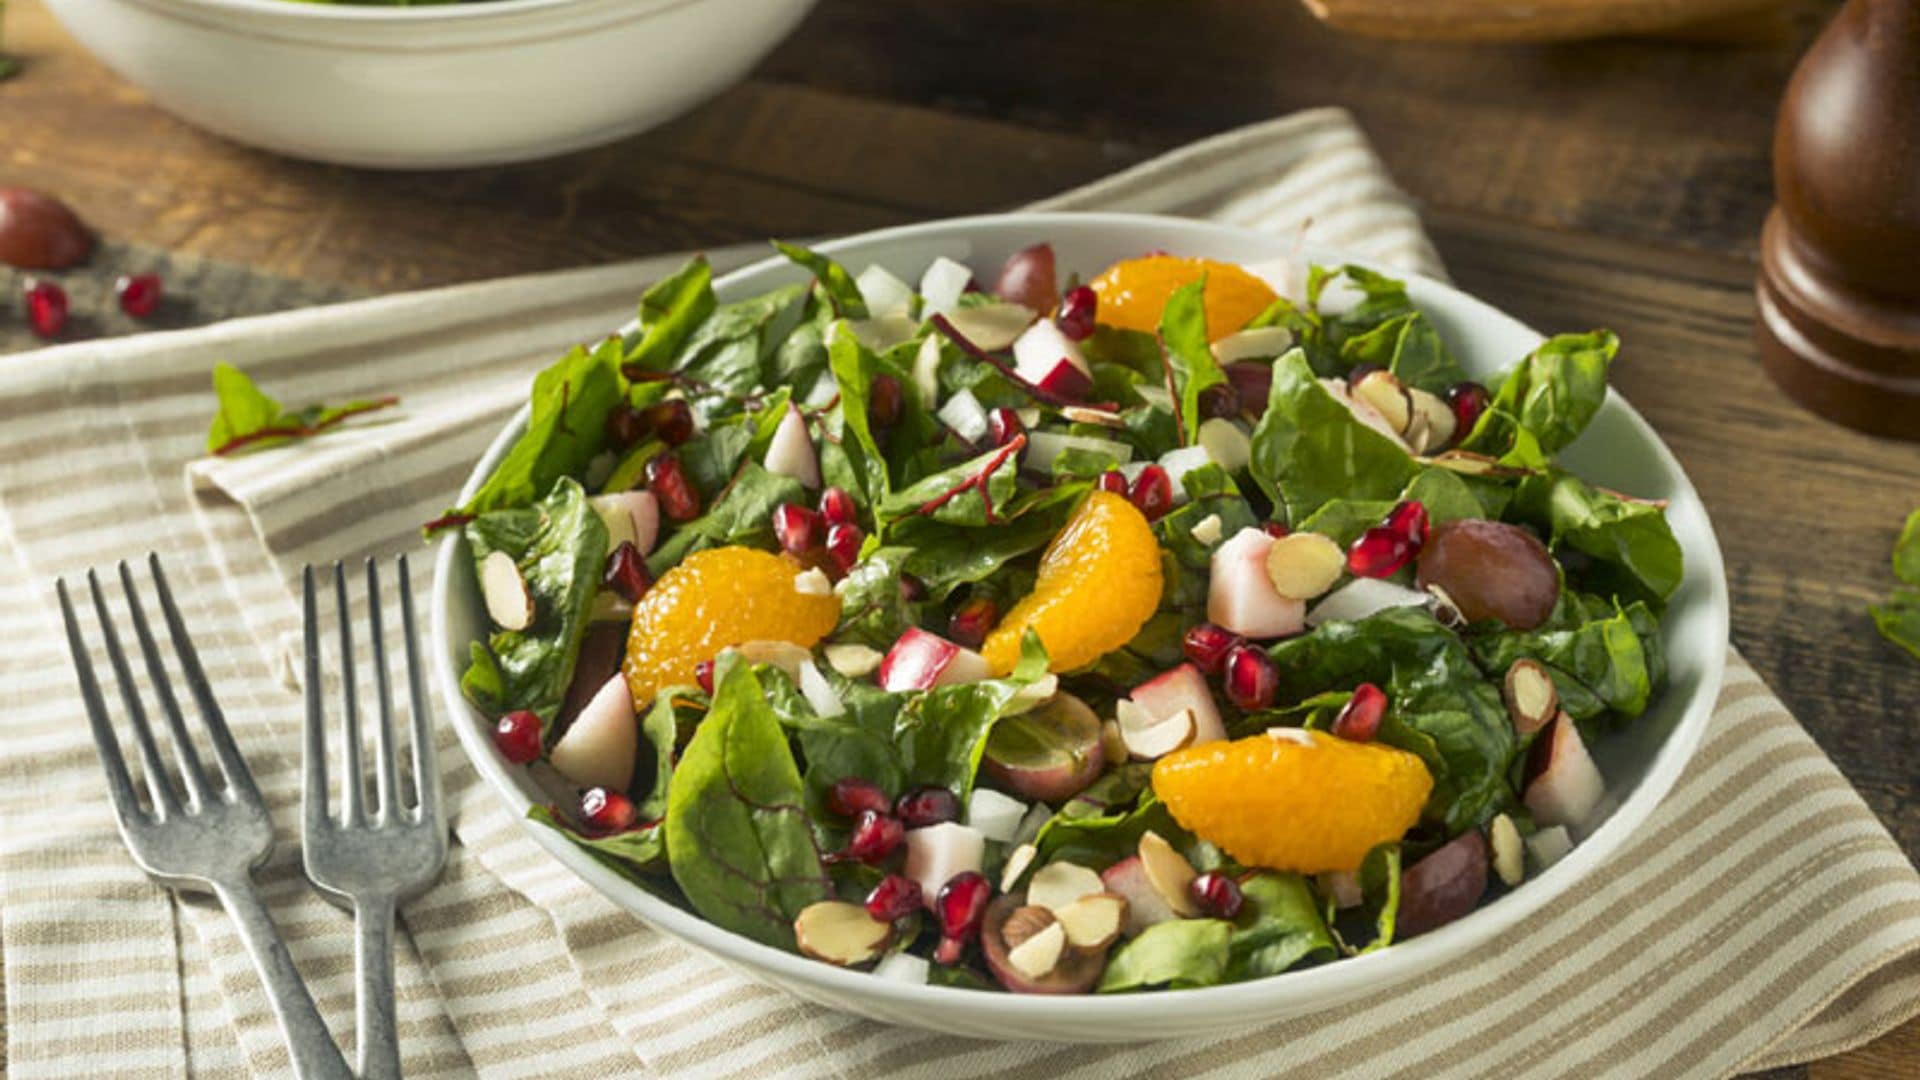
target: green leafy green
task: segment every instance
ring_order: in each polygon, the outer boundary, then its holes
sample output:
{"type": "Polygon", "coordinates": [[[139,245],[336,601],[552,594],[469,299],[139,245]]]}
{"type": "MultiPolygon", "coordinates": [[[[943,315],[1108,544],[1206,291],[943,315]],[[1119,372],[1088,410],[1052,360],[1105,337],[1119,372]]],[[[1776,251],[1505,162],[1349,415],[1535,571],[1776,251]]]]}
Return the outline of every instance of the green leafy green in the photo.
{"type": "Polygon", "coordinates": [[[357,401],[338,406],[312,405],[288,413],[276,400],[261,392],[247,375],[223,361],[214,366],[212,379],[218,405],[207,436],[207,452],[221,456],[245,449],[256,449],[314,436],[355,416],[396,405],[399,399],[391,396],[357,401]]]}
{"type": "Polygon", "coordinates": [[[894,737],[911,783],[937,785],[948,788],[965,800],[971,791],[991,730],[1024,687],[1046,673],[1046,655],[1037,637],[1030,629],[1022,643],[1022,658],[1009,678],[939,686],[909,700],[896,717],[894,737]]]}
{"type": "Polygon", "coordinates": [[[1916,510],[1906,521],[1893,550],[1892,563],[1895,576],[1903,584],[1894,589],[1886,603],[1871,607],[1869,611],[1879,632],[1889,641],[1920,657],[1920,510],[1916,510]]]}
{"type": "Polygon", "coordinates": [[[1591,591],[1663,602],[1679,587],[1683,577],[1683,553],[1661,504],[1632,500],[1593,486],[1568,472],[1551,470],[1520,481],[1510,515],[1540,528],[1554,548],[1569,548],[1586,556],[1594,565],[1583,573],[1583,586],[1591,591]]]}
{"type": "Polygon", "coordinates": [[[1234,924],[1218,918],[1173,919],[1155,924],[1114,950],[1096,989],[1097,993],[1112,993],[1164,986],[1174,989],[1206,987],[1219,984],[1227,975],[1230,959],[1229,946],[1235,932],[1234,924]]]}
{"type": "Polygon", "coordinates": [[[1648,657],[1659,655],[1659,639],[1643,640],[1638,624],[1658,626],[1643,603],[1635,602],[1639,618],[1601,598],[1586,598],[1564,593],[1554,614],[1544,626],[1531,631],[1503,630],[1474,637],[1470,647],[1481,666],[1492,675],[1500,676],[1521,657],[1540,661],[1556,683],[1562,707],[1577,720],[1588,720],[1610,711],[1627,718],[1639,716],[1649,704],[1655,687],[1655,671],[1648,657]]]}
{"type": "Polygon", "coordinates": [[[728,544],[763,544],[772,537],[772,516],[774,509],[783,503],[804,501],[805,493],[801,484],[791,477],[768,472],[756,462],[746,460],[721,496],[702,516],[682,525],[648,559],[649,571],[657,577],[696,551],[728,544]]]}
{"type": "Polygon", "coordinates": [[[1268,408],[1253,432],[1250,470],[1256,482],[1276,506],[1285,506],[1289,521],[1304,521],[1323,505],[1336,499],[1389,500],[1404,488],[1419,468],[1402,446],[1364,424],[1317,379],[1303,352],[1296,350],[1275,361],[1268,408]]]}
{"type": "Polygon", "coordinates": [[[672,361],[678,380],[695,392],[689,396],[697,415],[709,420],[758,399],[767,388],[779,385],[768,373],[775,366],[781,347],[809,312],[808,287],[798,284],[719,306],[685,338],[672,361]]]}
{"type": "Polygon", "coordinates": [[[1213,355],[1209,342],[1203,293],[1204,278],[1174,290],[1164,309],[1159,326],[1160,337],[1165,347],[1165,359],[1176,397],[1178,427],[1185,445],[1195,444],[1201,420],[1200,397],[1209,388],[1227,383],[1226,375],[1213,355]]]}
{"type": "Polygon", "coordinates": [[[802,781],[779,722],[750,666],[741,662],[720,675],[711,709],[682,756],[670,788],[665,824],[666,844],[674,879],[696,911],[720,927],[775,947],[795,949],[792,921],[803,907],[833,895],[804,805],[802,781]]]}
{"type": "Polygon", "coordinates": [[[1018,457],[1003,447],[990,450],[958,465],[926,477],[903,489],[889,493],[878,501],[875,508],[877,520],[887,523],[922,514],[942,523],[975,527],[1001,524],[1008,513],[1008,508],[1018,489],[1018,457]]]}
{"type": "Polygon", "coordinates": [[[776,240],[772,242],[774,247],[791,261],[812,273],[840,318],[863,319],[869,316],[862,294],[852,276],[839,264],[831,258],[801,246],[776,240]]]}
{"type": "Polygon", "coordinates": [[[1532,435],[1542,453],[1552,455],[1571,443],[1587,426],[1606,399],[1608,369],[1620,346],[1616,334],[1600,329],[1589,333],[1557,335],[1544,343],[1509,373],[1487,411],[1463,444],[1467,449],[1499,456],[1512,450],[1516,427],[1532,435]]]}
{"type": "Polygon", "coordinates": [[[639,307],[639,325],[635,342],[624,359],[628,369],[660,371],[671,370],[676,354],[692,333],[715,311],[717,304],[711,285],[711,268],[704,255],[695,257],[672,275],[657,282],[643,294],[639,307]]]}
{"type": "Polygon", "coordinates": [[[1345,341],[1340,354],[1348,370],[1361,362],[1387,368],[1404,384],[1438,394],[1466,378],[1465,372],[1451,355],[1431,324],[1423,314],[1414,311],[1395,317],[1345,341]]]}
{"type": "Polygon", "coordinates": [[[647,874],[656,874],[667,869],[665,845],[662,830],[657,821],[625,831],[599,836],[582,833],[560,818],[551,806],[535,803],[528,808],[528,817],[560,833],[599,861],[632,880],[644,881],[647,874]]]}
{"type": "Polygon", "coordinates": [[[1339,950],[1320,913],[1312,888],[1301,875],[1260,870],[1240,878],[1244,906],[1235,919],[1235,927],[1228,944],[1229,962],[1225,978],[1234,981],[1275,975],[1309,959],[1327,960],[1337,956],[1339,950]]]}
{"type": "Polygon", "coordinates": [[[1403,853],[1399,844],[1383,844],[1371,849],[1363,861],[1358,875],[1366,913],[1371,917],[1373,936],[1368,943],[1351,950],[1358,953],[1373,952],[1391,945],[1395,938],[1398,911],[1401,901],[1403,881],[1402,869],[1403,853]]]}
{"type": "Polygon", "coordinates": [[[1325,534],[1343,546],[1350,545],[1368,528],[1378,525],[1399,501],[1420,501],[1427,510],[1431,526],[1436,527],[1451,521],[1484,516],[1484,507],[1468,483],[1458,475],[1442,468],[1427,467],[1419,470],[1401,492],[1391,498],[1378,500],[1338,499],[1326,503],[1296,527],[1300,530],[1325,534]]]}

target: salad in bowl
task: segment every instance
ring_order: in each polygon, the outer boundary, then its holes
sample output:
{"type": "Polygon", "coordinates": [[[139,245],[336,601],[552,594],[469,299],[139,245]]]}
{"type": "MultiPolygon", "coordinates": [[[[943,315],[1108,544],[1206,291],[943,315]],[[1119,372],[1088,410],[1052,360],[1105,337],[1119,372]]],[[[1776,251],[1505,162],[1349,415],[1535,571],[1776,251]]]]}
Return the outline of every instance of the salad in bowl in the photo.
{"type": "Polygon", "coordinates": [[[529,816],[605,868],[730,934],[872,979],[1043,995],[1109,995],[1244,982],[1390,949],[1472,914],[1566,857],[1613,809],[1601,743],[1629,736],[1668,686],[1662,618],[1687,569],[1664,503],[1590,483],[1559,456],[1601,414],[1618,341],[1606,331],[1556,336],[1477,381],[1403,282],[1358,265],[1246,264],[1152,250],[1105,265],[1061,266],[1043,235],[996,267],[939,255],[908,276],[778,243],[805,279],[723,303],[701,259],[647,289],[634,329],[569,353],[537,378],[525,423],[434,531],[457,531],[488,625],[468,646],[459,690],[489,722],[491,756],[544,793],[529,816]]]}

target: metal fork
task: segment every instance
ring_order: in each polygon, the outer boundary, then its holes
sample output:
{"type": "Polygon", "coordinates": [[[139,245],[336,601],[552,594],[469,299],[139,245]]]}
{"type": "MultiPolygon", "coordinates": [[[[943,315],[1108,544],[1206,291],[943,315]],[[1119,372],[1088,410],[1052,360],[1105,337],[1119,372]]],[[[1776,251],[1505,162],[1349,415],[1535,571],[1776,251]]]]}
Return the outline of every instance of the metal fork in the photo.
{"type": "Polygon", "coordinates": [[[368,621],[379,717],[374,732],[374,804],[367,803],[361,755],[361,728],[354,664],[354,639],[344,566],[334,564],[343,703],[341,803],[338,818],[329,813],[319,622],[313,567],[304,572],[305,670],[306,705],[303,806],[305,867],[308,878],[327,899],[355,911],[359,1074],[369,1080],[399,1077],[400,1063],[395,1023],[392,942],[396,903],[420,893],[439,876],[448,852],[448,832],[420,663],[407,559],[398,559],[401,618],[412,715],[411,740],[416,806],[403,806],[394,751],[393,710],[381,612],[378,564],[366,561],[368,621]]]}
{"type": "Polygon", "coordinates": [[[95,571],[88,570],[87,581],[105,646],[135,738],[152,805],[141,807],[64,579],[56,585],[77,678],[106,775],[119,829],[135,863],[160,884],[175,890],[211,891],[236,923],[281,1026],[296,1073],[303,1078],[345,1078],[351,1075],[253,884],[249,872],[266,861],[273,843],[273,828],[267,808],[230,733],[175,604],[157,555],[149,554],[148,563],[173,648],[211,742],[224,784],[204,765],[189,733],[164,661],[148,625],[131,572],[124,560],[117,568],[151,685],[164,713],[184,791],[172,787],[138,687],[122,649],[95,571]]]}

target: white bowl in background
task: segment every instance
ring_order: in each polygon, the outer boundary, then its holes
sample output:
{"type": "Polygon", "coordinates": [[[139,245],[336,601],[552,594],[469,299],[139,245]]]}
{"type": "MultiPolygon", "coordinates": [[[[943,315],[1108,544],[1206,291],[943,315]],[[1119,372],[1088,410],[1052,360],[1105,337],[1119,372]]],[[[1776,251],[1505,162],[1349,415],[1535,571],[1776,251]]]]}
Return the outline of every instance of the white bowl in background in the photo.
{"type": "Polygon", "coordinates": [[[413,169],[478,166],[541,158],[600,144],[662,124],[736,81],[796,25],[815,0],[505,0],[410,7],[340,5],[278,0],[45,0],[70,33],[107,66],[185,120],[240,142],[291,156],[345,165],[413,169]]]}
{"type": "MultiPolygon", "coordinates": [[[[1728,638],[1728,598],[1720,550],[1701,500],[1672,453],[1627,401],[1612,392],[1588,431],[1562,455],[1570,466],[1596,482],[1669,502],[1669,519],[1684,550],[1687,574],[1665,617],[1670,684],[1644,718],[1593,748],[1608,782],[1612,813],[1561,862],[1456,923],[1378,952],[1254,981],[1204,989],[1049,998],[900,983],[803,958],[730,933],[608,869],[554,831],[524,818],[531,802],[547,800],[525,773],[496,755],[487,719],[462,698],[458,684],[470,642],[483,636],[488,626],[463,538],[449,535],[439,546],[432,604],[432,661],[445,710],[475,768],[541,845],[595,888],[657,929],[703,949],[748,975],[815,1002],[886,1021],[973,1037],[1087,1042],[1229,1034],[1325,1008],[1456,963],[1504,934],[1518,932],[1526,919],[1616,854],[1671,788],[1699,744],[1719,690],[1728,638]]],[[[984,281],[1009,253],[1043,239],[1052,243],[1063,271],[1095,272],[1113,262],[1155,249],[1244,263],[1284,258],[1290,245],[1273,236],[1189,220],[1120,214],[1007,214],[940,221],[864,234],[819,246],[857,271],[874,262],[913,282],[936,255],[968,262],[984,281]]],[[[1432,279],[1396,273],[1470,372],[1484,379],[1532,351],[1542,336],[1488,305],[1432,279]]],[[[723,299],[735,299],[804,278],[804,272],[777,257],[734,272],[715,283],[723,299]]],[[[524,408],[493,443],[460,494],[463,502],[494,468],[527,423],[524,408]]]]}

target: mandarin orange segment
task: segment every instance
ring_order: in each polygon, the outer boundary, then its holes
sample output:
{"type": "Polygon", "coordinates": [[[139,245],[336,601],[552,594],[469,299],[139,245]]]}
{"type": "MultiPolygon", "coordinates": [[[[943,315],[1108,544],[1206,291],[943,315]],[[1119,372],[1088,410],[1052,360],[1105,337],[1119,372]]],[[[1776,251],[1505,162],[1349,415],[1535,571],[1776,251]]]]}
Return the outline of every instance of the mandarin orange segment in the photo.
{"type": "Polygon", "coordinates": [[[1033,628],[1047,649],[1051,671],[1060,672],[1081,668],[1129,642],[1158,608],[1162,590],[1160,548],[1147,520],[1124,496],[1097,490],[1076,510],[1042,555],[1034,589],[1014,606],[987,637],[982,652],[994,674],[1005,675],[1016,667],[1025,630],[1033,628]]]}
{"type": "Polygon", "coordinates": [[[1156,255],[1116,263],[1089,284],[1098,296],[1097,321],[1101,324],[1149,333],[1157,332],[1165,306],[1175,290],[1206,277],[1204,303],[1209,341],[1216,341],[1240,330],[1276,300],[1278,295],[1263,281],[1236,265],[1206,259],[1156,255]]]}
{"type": "Polygon", "coordinates": [[[722,547],[694,553],[661,577],[634,608],[623,667],[635,703],[644,710],[662,688],[695,683],[695,667],[728,646],[751,641],[784,641],[811,648],[835,628],[842,608],[836,596],[805,593],[796,589],[796,565],[768,552],[742,547],[722,547]]]}
{"type": "Polygon", "coordinates": [[[1420,757],[1383,744],[1353,742],[1318,731],[1288,730],[1281,734],[1260,734],[1230,742],[1213,742],[1180,750],[1159,759],[1152,770],[1152,789],[1180,825],[1221,848],[1242,864],[1303,873],[1357,870],[1366,853],[1376,845],[1399,840],[1418,820],[1432,788],[1432,778],[1420,757]]]}

